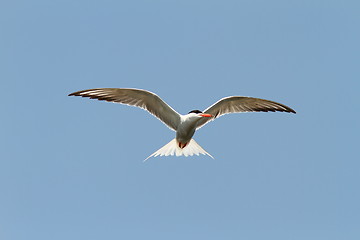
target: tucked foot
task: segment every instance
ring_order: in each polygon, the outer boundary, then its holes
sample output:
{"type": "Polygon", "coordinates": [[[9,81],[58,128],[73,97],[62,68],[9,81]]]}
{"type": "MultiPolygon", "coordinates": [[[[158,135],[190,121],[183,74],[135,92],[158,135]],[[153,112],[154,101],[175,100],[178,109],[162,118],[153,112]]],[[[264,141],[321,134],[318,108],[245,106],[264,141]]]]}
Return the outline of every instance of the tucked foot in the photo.
{"type": "Polygon", "coordinates": [[[188,143],[184,143],[178,142],[179,149],[180,147],[182,149],[186,147],[188,143]]]}

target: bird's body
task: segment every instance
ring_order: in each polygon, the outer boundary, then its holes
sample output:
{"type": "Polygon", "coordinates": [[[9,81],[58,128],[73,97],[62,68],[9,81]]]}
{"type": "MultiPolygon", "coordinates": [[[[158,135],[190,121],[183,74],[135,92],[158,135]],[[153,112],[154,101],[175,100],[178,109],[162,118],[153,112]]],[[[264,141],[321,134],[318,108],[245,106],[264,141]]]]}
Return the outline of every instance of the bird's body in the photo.
{"type": "MultiPolygon", "coordinates": [[[[196,113],[190,113],[186,115],[181,115],[181,118],[176,131],[176,139],[180,148],[184,148],[191,139],[195,133],[197,124],[200,119],[196,113]]],[[[210,115],[206,116],[204,117],[213,117],[210,115]]]]}
{"type": "Polygon", "coordinates": [[[171,155],[182,156],[180,155],[189,156],[202,154],[212,156],[208,153],[192,139],[195,131],[210,121],[222,115],[230,113],[247,112],[262,112],[275,111],[296,113],[294,110],[282,104],[267,100],[257,98],[237,96],[226,97],[220,100],[202,112],[199,110],[194,110],[185,115],[179,114],[155,94],[145,90],[137,89],[115,88],[99,88],[79,91],[69,94],[69,96],[79,96],[119,103],[139,107],[145,109],[155,116],[170,128],[176,132],[176,137],[163,147],[148,157],[165,156],[171,155]]]}

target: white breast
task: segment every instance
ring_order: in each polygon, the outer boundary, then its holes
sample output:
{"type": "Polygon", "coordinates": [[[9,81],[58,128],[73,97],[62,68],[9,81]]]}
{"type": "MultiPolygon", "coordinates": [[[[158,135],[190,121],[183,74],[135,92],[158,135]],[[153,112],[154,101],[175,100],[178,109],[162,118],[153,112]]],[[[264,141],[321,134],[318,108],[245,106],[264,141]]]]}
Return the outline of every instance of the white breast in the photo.
{"type": "Polygon", "coordinates": [[[193,113],[190,114],[186,115],[181,115],[181,120],[176,132],[176,137],[177,141],[182,143],[186,143],[190,141],[194,134],[196,129],[197,121],[201,119],[195,114],[193,113]]]}

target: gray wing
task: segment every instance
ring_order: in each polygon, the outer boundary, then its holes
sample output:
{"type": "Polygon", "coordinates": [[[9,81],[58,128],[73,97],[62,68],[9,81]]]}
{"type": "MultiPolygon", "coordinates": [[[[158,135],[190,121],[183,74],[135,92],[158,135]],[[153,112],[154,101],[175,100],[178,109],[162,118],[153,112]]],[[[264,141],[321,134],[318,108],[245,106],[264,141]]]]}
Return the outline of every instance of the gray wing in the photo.
{"type": "Polygon", "coordinates": [[[95,99],[124,104],[138,107],[146,110],[158,118],[170,128],[176,131],[178,125],[180,121],[180,115],[160,98],[160,97],[155,94],[145,90],[137,89],[113,88],[99,88],[95,89],[84,90],[80,91],[69,94],[69,96],[75,96],[88,97],[91,99],[95,99]]]}
{"type": "Polygon", "coordinates": [[[214,116],[213,118],[203,118],[198,122],[197,127],[198,128],[202,127],[203,125],[212,120],[225,114],[233,113],[250,112],[269,112],[269,111],[273,112],[277,111],[282,112],[297,113],[289,107],[282,104],[276,102],[263,99],[249,97],[237,96],[230,96],[232,97],[227,97],[220,100],[205,110],[204,109],[204,113],[210,114],[214,116]]]}

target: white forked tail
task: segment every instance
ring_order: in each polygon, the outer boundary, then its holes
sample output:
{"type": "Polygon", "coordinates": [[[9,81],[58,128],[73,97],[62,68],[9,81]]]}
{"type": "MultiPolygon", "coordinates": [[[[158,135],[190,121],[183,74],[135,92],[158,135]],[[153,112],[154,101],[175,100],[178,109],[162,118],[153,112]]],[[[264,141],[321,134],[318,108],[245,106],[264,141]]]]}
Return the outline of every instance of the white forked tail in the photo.
{"type": "Polygon", "coordinates": [[[187,146],[183,148],[180,148],[177,143],[176,139],[174,139],[168,143],[164,146],[152,154],[143,161],[145,161],[151,157],[175,155],[177,156],[181,156],[183,155],[187,157],[188,156],[198,155],[200,154],[207,155],[213,158],[210,154],[203,149],[200,145],[198,145],[194,139],[191,139],[187,146]]]}

